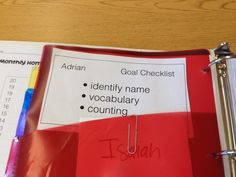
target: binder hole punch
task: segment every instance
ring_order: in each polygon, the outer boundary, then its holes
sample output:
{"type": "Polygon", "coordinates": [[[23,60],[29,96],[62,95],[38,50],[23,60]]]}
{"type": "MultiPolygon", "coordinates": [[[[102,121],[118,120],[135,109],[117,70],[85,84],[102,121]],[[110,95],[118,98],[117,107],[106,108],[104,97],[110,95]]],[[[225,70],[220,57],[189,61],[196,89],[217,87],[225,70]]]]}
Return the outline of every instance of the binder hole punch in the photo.
{"type": "Polygon", "coordinates": [[[136,153],[138,144],[138,117],[139,116],[135,115],[135,125],[134,140],[134,144],[133,149],[130,144],[131,144],[131,125],[129,122],[128,127],[128,135],[127,150],[128,154],[132,155],[136,153]]]}
{"type": "Polygon", "coordinates": [[[21,139],[17,136],[15,136],[13,140],[14,142],[18,143],[20,140],[21,139]]]}

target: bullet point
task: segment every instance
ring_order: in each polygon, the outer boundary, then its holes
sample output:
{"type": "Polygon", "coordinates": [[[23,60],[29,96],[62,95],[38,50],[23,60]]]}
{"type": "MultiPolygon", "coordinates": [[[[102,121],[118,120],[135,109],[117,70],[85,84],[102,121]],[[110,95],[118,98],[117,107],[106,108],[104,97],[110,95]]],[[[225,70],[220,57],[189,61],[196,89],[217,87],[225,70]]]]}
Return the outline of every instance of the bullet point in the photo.
{"type": "Polygon", "coordinates": [[[80,106],[80,109],[84,109],[84,106],[80,106]]]}
{"type": "Polygon", "coordinates": [[[87,83],[82,84],[84,85],[85,88],[87,85],[87,83]]]}
{"type": "Polygon", "coordinates": [[[86,96],[86,94],[82,94],[82,97],[85,98],[86,96]]]}

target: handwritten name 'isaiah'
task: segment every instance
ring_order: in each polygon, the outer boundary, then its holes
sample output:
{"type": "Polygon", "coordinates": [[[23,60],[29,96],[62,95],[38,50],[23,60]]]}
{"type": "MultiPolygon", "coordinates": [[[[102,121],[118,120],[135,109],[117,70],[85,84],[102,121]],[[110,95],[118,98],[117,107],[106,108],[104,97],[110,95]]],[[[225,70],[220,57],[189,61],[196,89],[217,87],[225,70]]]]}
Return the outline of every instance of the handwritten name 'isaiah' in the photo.
{"type": "MultiPolygon", "coordinates": [[[[102,145],[107,149],[107,153],[102,154],[101,157],[101,158],[106,159],[110,159],[119,158],[120,161],[125,161],[133,159],[137,159],[146,158],[146,159],[153,158],[161,158],[161,155],[160,148],[156,146],[152,143],[150,143],[146,145],[137,145],[136,153],[132,154],[128,154],[127,151],[127,145],[118,143],[119,142],[117,138],[109,138],[111,139],[107,139],[99,140],[99,143],[103,143],[102,145]]],[[[105,150],[104,152],[106,152],[105,150]]],[[[132,150],[132,147],[131,148],[132,150]]]]}

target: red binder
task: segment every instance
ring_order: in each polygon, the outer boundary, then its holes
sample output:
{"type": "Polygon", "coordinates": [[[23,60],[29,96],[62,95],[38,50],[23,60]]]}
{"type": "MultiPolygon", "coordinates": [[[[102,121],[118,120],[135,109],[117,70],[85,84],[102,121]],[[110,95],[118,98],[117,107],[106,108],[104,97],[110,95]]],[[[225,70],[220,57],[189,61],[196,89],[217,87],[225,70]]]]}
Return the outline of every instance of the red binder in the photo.
{"type": "Polygon", "coordinates": [[[26,134],[21,140],[21,145],[17,167],[16,176],[21,177],[31,176],[35,177],[70,176],[87,177],[91,176],[104,177],[108,176],[117,177],[154,177],[161,176],[172,177],[176,176],[183,177],[207,177],[211,176],[222,177],[224,176],[223,168],[221,159],[215,160],[212,153],[220,151],[220,147],[213,93],[211,73],[205,73],[201,70],[209,64],[209,52],[206,50],[200,50],[168,52],[141,52],[121,50],[88,48],[78,47],[54,46],[45,46],[43,54],[34,96],[31,107],[28,113],[26,129],[26,134]],[[187,65],[187,84],[188,88],[191,112],[172,113],[143,115],[138,115],[138,118],[110,118],[54,128],[53,129],[40,131],[36,130],[48,76],[53,48],[100,54],[134,57],[157,58],[168,58],[185,57],[187,65]],[[136,147],[136,152],[132,155],[127,152],[127,147],[128,141],[131,145],[131,151],[136,147]],[[130,143],[128,138],[128,123],[131,126],[130,143]],[[135,132],[138,133],[137,146],[135,142],[135,132]],[[138,127],[136,132],[134,128],[138,119],[138,127]]]}

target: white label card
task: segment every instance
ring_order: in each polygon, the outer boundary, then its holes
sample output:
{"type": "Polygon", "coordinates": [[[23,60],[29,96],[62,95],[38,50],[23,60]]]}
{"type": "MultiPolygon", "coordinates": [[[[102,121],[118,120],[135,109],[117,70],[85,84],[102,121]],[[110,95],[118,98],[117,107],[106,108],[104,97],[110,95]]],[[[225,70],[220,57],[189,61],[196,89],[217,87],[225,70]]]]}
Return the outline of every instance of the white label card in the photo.
{"type": "Polygon", "coordinates": [[[167,112],[181,112],[190,111],[188,93],[186,79],[186,65],[185,58],[153,59],[107,55],[68,51],[60,49],[53,49],[52,60],[46,88],[38,126],[39,129],[42,129],[56,126],[109,117],[124,116],[140,114],[162,113],[167,112]]]}

